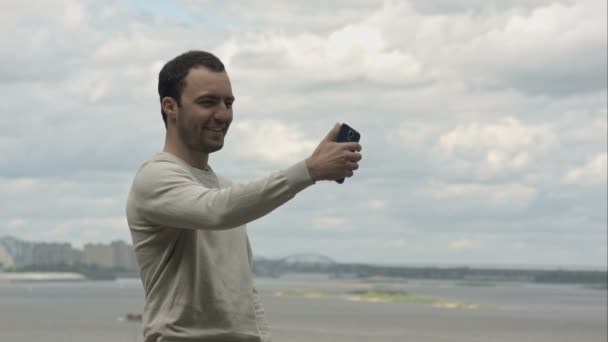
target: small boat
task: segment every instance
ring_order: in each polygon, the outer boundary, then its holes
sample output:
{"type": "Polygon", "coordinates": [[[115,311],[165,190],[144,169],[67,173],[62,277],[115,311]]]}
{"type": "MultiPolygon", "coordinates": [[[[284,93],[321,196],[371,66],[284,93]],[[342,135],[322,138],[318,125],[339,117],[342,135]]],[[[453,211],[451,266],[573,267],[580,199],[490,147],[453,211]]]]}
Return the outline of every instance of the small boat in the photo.
{"type": "Polygon", "coordinates": [[[127,313],[124,318],[126,321],[137,322],[141,322],[142,320],[142,314],[138,313],[127,313]]]}

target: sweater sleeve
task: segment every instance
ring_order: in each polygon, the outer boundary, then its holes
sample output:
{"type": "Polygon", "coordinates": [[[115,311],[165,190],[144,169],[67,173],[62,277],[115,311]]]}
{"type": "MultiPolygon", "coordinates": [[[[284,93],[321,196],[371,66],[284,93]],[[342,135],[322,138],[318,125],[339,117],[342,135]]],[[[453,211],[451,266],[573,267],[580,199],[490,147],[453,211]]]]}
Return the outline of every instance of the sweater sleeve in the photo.
{"type": "Polygon", "coordinates": [[[273,173],[268,176],[250,182],[234,184],[228,187],[219,189],[208,188],[195,181],[191,175],[179,164],[165,160],[158,160],[144,165],[140,170],[134,180],[131,196],[139,216],[152,224],[169,227],[192,229],[217,230],[229,229],[243,225],[267,214],[292,198],[299,192],[314,183],[303,160],[284,170],[273,173]]]}

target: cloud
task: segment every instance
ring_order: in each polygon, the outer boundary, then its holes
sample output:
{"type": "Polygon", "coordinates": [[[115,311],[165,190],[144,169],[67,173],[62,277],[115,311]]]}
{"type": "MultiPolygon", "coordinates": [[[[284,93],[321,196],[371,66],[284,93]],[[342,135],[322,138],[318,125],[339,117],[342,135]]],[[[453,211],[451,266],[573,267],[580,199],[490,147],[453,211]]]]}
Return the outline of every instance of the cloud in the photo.
{"type": "Polygon", "coordinates": [[[387,248],[405,248],[408,244],[408,242],[403,239],[393,239],[391,240],[387,240],[382,243],[382,247],[387,248]]]}
{"type": "Polygon", "coordinates": [[[598,1],[555,2],[537,1],[527,4],[517,1],[499,5],[495,3],[473,4],[458,3],[456,11],[441,12],[441,8],[449,7],[443,1],[436,12],[418,12],[420,1],[413,2],[386,3],[382,10],[375,13],[369,18],[385,32],[388,46],[408,47],[416,59],[423,60],[429,69],[442,76],[442,81],[459,82],[473,89],[514,89],[523,93],[562,96],[606,88],[606,34],[604,24],[606,20],[606,3],[598,1]]]}
{"type": "Polygon", "coordinates": [[[367,202],[368,207],[373,210],[379,210],[384,209],[387,205],[386,201],[377,199],[372,199],[367,202]]]}
{"type": "Polygon", "coordinates": [[[409,53],[388,47],[381,32],[373,26],[350,24],[326,34],[298,34],[291,37],[281,33],[257,34],[245,39],[232,39],[217,48],[227,56],[228,67],[236,74],[250,74],[263,84],[269,84],[280,75],[284,83],[296,92],[304,86],[308,88],[311,81],[319,85],[350,81],[361,81],[396,87],[401,87],[429,80],[424,72],[422,63],[409,53]],[[282,70],[281,75],[269,68],[282,70]]]}
{"type": "Polygon", "coordinates": [[[442,127],[432,122],[424,121],[415,121],[404,121],[400,123],[398,131],[398,136],[406,149],[414,149],[431,145],[433,144],[435,139],[439,136],[442,127]]]}
{"type": "Polygon", "coordinates": [[[608,169],[607,171],[608,158],[606,153],[602,153],[597,155],[591,160],[579,167],[573,169],[564,176],[563,181],[568,184],[592,185],[601,184],[607,184],[607,179],[608,169]]]}
{"type": "Polygon", "coordinates": [[[16,194],[20,193],[34,190],[36,185],[36,180],[31,178],[0,178],[0,184],[2,188],[6,194],[16,194]]]}
{"type": "Polygon", "coordinates": [[[342,217],[334,216],[319,216],[314,218],[313,219],[313,225],[317,230],[328,231],[341,232],[341,233],[353,231],[347,224],[347,220],[342,217]]]}
{"type": "Polygon", "coordinates": [[[462,250],[470,250],[479,248],[481,246],[481,242],[479,240],[466,238],[461,238],[463,239],[458,239],[450,242],[449,245],[449,249],[461,251],[462,250]]]}
{"type": "Polygon", "coordinates": [[[533,187],[522,185],[517,183],[505,184],[478,184],[474,183],[466,184],[448,184],[436,182],[431,182],[426,189],[426,193],[433,199],[439,201],[437,204],[437,211],[445,210],[446,213],[452,211],[464,210],[468,212],[472,210],[480,214],[486,210],[498,212],[506,211],[509,212],[518,212],[526,210],[533,202],[537,197],[538,191],[533,187]]]}
{"type": "Polygon", "coordinates": [[[481,179],[486,179],[525,172],[546,153],[559,144],[550,126],[524,124],[511,116],[494,123],[475,123],[461,124],[440,136],[434,148],[434,154],[438,160],[438,164],[446,167],[457,173],[468,174],[481,179]]]}
{"type": "Polygon", "coordinates": [[[319,143],[310,139],[305,136],[304,132],[295,125],[275,120],[260,120],[258,121],[249,120],[237,122],[231,127],[231,135],[234,135],[234,148],[236,153],[245,159],[252,158],[260,158],[266,161],[276,163],[291,163],[302,160],[307,157],[319,143]]]}
{"type": "Polygon", "coordinates": [[[0,235],[8,232],[24,238],[78,243],[129,238],[128,229],[121,230],[124,202],[133,175],[142,162],[162,149],[165,131],[159,111],[156,78],[163,63],[190,48],[212,51],[225,60],[236,97],[235,119],[223,150],[210,157],[213,168],[238,182],[258,177],[308,157],[335,121],[346,122],[361,131],[364,157],[356,176],[342,185],[324,181],[306,190],[272,214],[250,225],[256,253],[275,256],[301,249],[328,254],[336,259],[383,262],[468,261],[566,263],[605,265],[606,255],[606,97],[606,2],[593,0],[474,0],[282,2],[263,0],[254,3],[180,0],[169,3],[69,1],[4,2],[0,14],[1,44],[9,53],[0,55],[0,103],[7,119],[0,121],[0,188],[6,196],[0,198],[0,235]],[[482,246],[458,254],[445,246],[466,239],[482,241],[482,246]],[[366,251],[353,257],[352,250],[366,251]],[[574,237],[571,227],[580,227],[574,237]]]}

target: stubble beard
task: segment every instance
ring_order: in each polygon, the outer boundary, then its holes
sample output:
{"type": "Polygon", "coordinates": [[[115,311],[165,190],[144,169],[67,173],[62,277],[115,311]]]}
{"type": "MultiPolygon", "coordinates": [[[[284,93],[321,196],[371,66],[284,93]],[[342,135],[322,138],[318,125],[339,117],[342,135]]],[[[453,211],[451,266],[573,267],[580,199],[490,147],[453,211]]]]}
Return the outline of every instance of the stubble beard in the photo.
{"type": "Polygon", "coordinates": [[[223,148],[223,142],[217,143],[207,143],[205,140],[205,135],[207,134],[201,125],[196,125],[181,121],[178,121],[177,125],[179,137],[183,144],[190,150],[203,153],[208,154],[215,152],[223,148]]]}

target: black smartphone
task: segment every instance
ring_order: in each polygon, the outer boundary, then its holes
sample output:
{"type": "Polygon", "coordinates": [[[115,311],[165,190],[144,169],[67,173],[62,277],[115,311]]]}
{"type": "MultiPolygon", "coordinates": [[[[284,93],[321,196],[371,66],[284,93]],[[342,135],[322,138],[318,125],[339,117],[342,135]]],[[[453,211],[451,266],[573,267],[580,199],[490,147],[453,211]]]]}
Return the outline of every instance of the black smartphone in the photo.
{"type": "MultiPolygon", "coordinates": [[[[358,132],[348,125],[344,123],[342,123],[340,127],[340,130],[336,139],[336,142],[359,142],[360,140],[360,133],[358,132]]],[[[344,182],[344,178],[336,180],[337,183],[341,184],[344,182]]]]}

